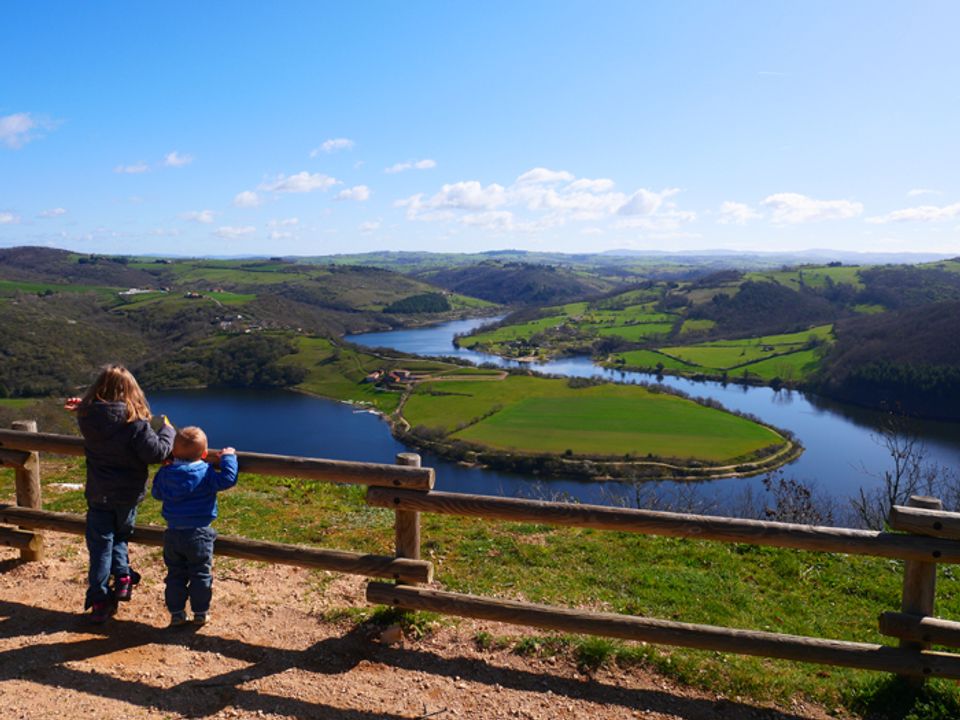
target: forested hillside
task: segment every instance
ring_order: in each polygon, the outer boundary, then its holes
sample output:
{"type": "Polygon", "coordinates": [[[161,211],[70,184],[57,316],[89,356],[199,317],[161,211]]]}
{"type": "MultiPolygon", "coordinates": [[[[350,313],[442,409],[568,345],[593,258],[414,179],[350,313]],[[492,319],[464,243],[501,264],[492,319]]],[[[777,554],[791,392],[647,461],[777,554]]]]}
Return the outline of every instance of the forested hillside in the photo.
{"type": "Polygon", "coordinates": [[[452,291],[500,304],[511,305],[548,305],[573,301],[601,294],[615,287],[616,283],[597,274],[579,273],[565,267],[517,262],[488,261],[479,264],[440,270],[423,275],[429,282],[452,291]]]}
{"type": "Polygon", "coordinates": [[[838,399],[872,407],[882,407],[911,414],[948,419],[960,419],[960,301],[925,304],[904,310],[846,319],[835,325],[836,342],[824,361],[822,376],[816,385],[820,391],[838,399]]]}
{"type": "Polygon", "coordinates": [[[88,255],[47,248],[18,247],[0,252],[0,397],[25,397],[67,393],[87,383],[93,371],[107,361],[121,361],[137,369],[146,384],[154,387],[217,385],[248,386],[293,385],[301,379],[295,370],[278,364],[279,357],[292,352],[291,337],[304,333],[332,337],[351,332],[386,329],[456,317],[481,311],[488,303],[440,290],[426,283],[378,267],[309,265],[281,260],[179,260],[88,255]]]}

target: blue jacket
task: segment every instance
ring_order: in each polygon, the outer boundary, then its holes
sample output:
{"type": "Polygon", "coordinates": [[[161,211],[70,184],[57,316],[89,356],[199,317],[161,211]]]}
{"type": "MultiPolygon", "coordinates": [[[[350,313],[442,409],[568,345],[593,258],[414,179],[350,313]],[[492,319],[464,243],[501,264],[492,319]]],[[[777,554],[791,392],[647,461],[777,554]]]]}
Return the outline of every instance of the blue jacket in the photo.
{"type": "Polygon", "coordinates": [[[220,471],[202,460],[192,462],[175,460],[158,471],[153,481],[152,490],[153,497],[162,501],[162,514],[170,528],[184,529],[208,526],[217,516],[217,492],[233,487],[237,483],[238,465],[236,455],[223,455],[220,459],[220,471]]]}
{"type": "Polygon", "coordinates": [[[123,402],[97,402],[91,404],[77,419],[83,437],[86,460],[86,477],[85,496],[89,502],[107,505],[137,505],[144,499],[149,464],[162,462],[172,449],[175,432],[172,426],[166,425],[156,434],[146,420],[127,421],[127,408],[123,402]]]}

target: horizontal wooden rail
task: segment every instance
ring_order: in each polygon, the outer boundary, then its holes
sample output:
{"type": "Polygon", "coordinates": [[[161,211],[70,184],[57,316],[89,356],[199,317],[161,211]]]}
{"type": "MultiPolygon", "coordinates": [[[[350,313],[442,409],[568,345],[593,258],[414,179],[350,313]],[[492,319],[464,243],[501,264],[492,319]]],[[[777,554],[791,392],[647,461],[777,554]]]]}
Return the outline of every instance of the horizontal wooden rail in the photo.
{"type": "Polygon", "coordinates": [[[366,596],[370,602],[413,610],[421,610],[568,632],[606,636],[654,643],[888,672],[919,677],[933,676],[960,679],[960,656],[942,653],[908,651],[888,646],[735,629],[605,613],[595,613],[516,601],[493,599],[421,588],[373,582],[368,584],[366,596]]]}
{"type": "Polygon", "coordinates": [[[898,612],[885,612],[880,615],[879,622],[880,632],[885,635],[916,642],[954,647],[960,647],[960,623],[927,616],[921,616],[898,612]]]}
{"type": "Polygon", "coordinates": [[[5,466],[17,468],[23,467],[31,457],[31,453],[17,450],[0,450],[0,466],[5,466]]]}
{"type": "MultiPolygon", "coordinates": [[[[277,455],[249,452],[237,452],[241,471],[360,485],[393,487],[426,490],[432,489],[434,482],[434,472],[432,468],[408,467],[390,464],[355,462],[277,455]]],[[[49,452],[68,455],[84,455],[82,438],[66,435],[24,432],[12,430],[0,430],[0,449],[11,450],[49,452]]]]}
{"type": "Polygon", "coordinates": [[[371,487],[367,493],[367,504],[397,509],[591,528],[664,536],[723,541],[910,560],[935,561],[941,563],[960,564],[960,542],[863,530],[651,511],[439,492],[419,492],[371,487]]]}
{"type": "Polygon", "coordinates": [[[960,513],[912,507],[892,506],[888,520],[891,529],[899,530],[934,537],[960,540],[960,513]]]}
{"type": "Polygon", "coordinates": [[[25,550],[37,551],[42,545],[42,538],[33,532],[9,527],[0,527],[0,545],[25,550]]]}
{"type": "MultiPolygon", "coordinates": [[[[425,561],[399,558],[252,540],[240,537],[223,535],[217,538],[214,551],[217,555],[354,574],[370,577],[388,578],[416,583],[429,583],[432,579],[432,563],[425,561]]],[[[85,535],[85,519],[84,515],[37,510],[9,505],[0,505],[0,522],[15,524],[30,528],[39,528],[81,535],[85,535]]],[[[131,542],[162,547],[164,527],[149,525],[137,525],[131,542]]]]}

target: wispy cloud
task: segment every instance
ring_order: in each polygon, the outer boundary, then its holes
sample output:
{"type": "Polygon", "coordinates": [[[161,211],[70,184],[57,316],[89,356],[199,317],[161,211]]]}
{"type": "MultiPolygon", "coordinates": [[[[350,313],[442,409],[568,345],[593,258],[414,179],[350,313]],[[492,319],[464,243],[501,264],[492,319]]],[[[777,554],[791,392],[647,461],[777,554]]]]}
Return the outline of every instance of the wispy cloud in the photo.
{"type": "Polygon", "coordinates": [[[295,217],[279,219],[273,219],[268,222],[268,227],[274,228],[277,227],[293,227],[299,225],[299,218],[295,217]]]}
{"type": "Polygon", "coordinates": [[[242,191],[235,196],[233,200],[233,205],[237,207],[251,208],[259,206],[262,202],[256,192],[250,191],[242,191]]]}
{"type": "Polygon", "coordinates": [[[423,170],[436,168],[437,163],[431,159],[422,159],[397,163],[385,169],[384,173],[393,174],[404,172],[410,170],[423,170]]]}
{"type": "Polygon", "coordinates": [[[936,222],[950,220],[960,217],[960,202],[951,205],[941,206],[925,205],[894,211],[885,215],[867,218],[867,222],[874,224],[901,223],[906,222],[936,222]]]}
{"type": "Polygon", "coordinates": [[[29,113],[17,113],[5,116],[0,116],[0,144],[11,149],[18,149],[30,142],[42,136],[43,131],[52,128],[57,124],[47,118],[29,113]]]}
{"type": "Polygon", "coordinates": [[[751,220],[761,218],[761,214],[757,212],[747,204],[731,201],[727,201],[721,204],[719,219],[716,221],[721,224],[732,224],[743,225],[751,220]]]}
{"type": "Polygon", "coordinates": [[[342,190],[335,196],[334,200],[344,201],[348,200],[357,201],[367,201],[370,197],[371,193],[368,187],[364,185],[359,185],[342,190]]]}
{"type": "Polygon", "coordinates": [[[163,162],[163,165],[169,167],[180,167],[188,165],[192,163],[194,158],[191,155],[181,154],[177,151],[173,151],[165,155],[163,162]]]}
{"type": "Polygon", "coordinates": [[[131,165],[119,165],[114,168],[114,172],[120,174],[140,174],[148,172],[150,168],[146,163],[139,162],[131,165]]]}
{"type": "Polygon", "coordinates": [[[254,234],[257,229],[253,226],[221,226],[216,230],[214,234],[223,239],[235,239],[254,234]]]}
{"type": "Polygon", "coordinates": [[[53,218],[60,217],[67,214],[67,210],[63,208],[59,207],[42,211],[38,213],[37,217],[42,218],[53,218]]]}
{"type": "Polygon", "coordinates": [[[373,232],[377,230],[381,227],[381,221],[376,220],[374,221],[369,221],[361,223],[358,228],[360,232],[365,233],[369,233],[373,232]]]}
{"type": "Polygon", "coordinates": [[[210,224],[214,222],[215,213],[211,210],[201,210],[199,211],[189,211],[181,214],[182,219],[203,224],[210,224]]]}
{"type": "Polygon", "coordinates": [[[335,138],[326,140],[318,147],[310,151],[309,156],[314,158],[322,154],[329,154],[343,150],[349,150],[353,148],[355,144],[353,140],[345,138],[335,138]]]}
{"type": "Polygon", "coordinates": [[[288,176],[280,175],[274,181],[261,184],[258,189],[263,191],[281,193],[305,193],[318,190],[325,191],[341,182],[337,179],[320,173],[310,173],[303,171],[294,175],[288,176]]]}
{"type": "Polygon", "coordinates": [[[0,225],[11,224],[18,224],[20,221],[20,217],[10,212],[0,212],[0,225]]]}
{"type": "Polygon", "coordinates": [[[796,224],[829,220],[847,219],[859,216],[863,211],[863,203],[847,200],[820,200],[797,193],[779,193],[769,196],[763,200],[762,205],[772,211],[772,222],[776,224],[796,224]]]}
{"type": "Polygon", "coordinates": [[[907,197],[916,197],[926,195],[940,195],[943,193],[938,190],[923,188],[916,188],[908,191],[907,193],[907,197]]]}

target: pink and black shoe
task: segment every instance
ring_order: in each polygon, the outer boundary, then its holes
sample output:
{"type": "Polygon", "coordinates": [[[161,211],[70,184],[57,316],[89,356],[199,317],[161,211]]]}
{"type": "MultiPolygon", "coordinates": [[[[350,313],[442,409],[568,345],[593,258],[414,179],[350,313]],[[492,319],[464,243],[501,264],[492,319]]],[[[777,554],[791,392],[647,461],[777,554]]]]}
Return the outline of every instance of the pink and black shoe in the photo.
{"type": "Polygon", "coordinates": [[[107,600],[93,602],[91,608],[90,621],[95,624],[104,624],[116,611],[116,606],[114,602],[107,600]]]}
{"type": "Polygon", "coordinates": [[[131,600],[133,588],[139,583],[141,578],[140,574],[131,569],[129,574],[116,577],[114,582],[113,593],[114,600],[120,602],[126,602],[131,600]]]}

